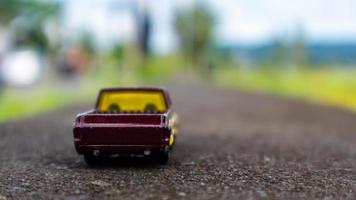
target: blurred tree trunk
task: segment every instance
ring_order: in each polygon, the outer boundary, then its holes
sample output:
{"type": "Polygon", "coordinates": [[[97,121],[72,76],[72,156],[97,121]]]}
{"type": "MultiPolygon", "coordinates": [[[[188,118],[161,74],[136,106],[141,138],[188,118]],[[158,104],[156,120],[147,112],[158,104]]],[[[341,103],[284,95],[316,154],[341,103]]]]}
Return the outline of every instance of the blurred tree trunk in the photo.
{"type": "Polygon", "coordinates": [[[148,5],[146,1],[141,1],[138,5],[137,9],[134,10],[136,18],[136,22],[138,30],[137,35],[136,43],[137,53],[139,58],[138,62],[139,62],[140,69],[141,68],[147,65],[147,58],[149,57],[150,53],[150,48],[149,41],[151,37],[152,31],[152,24],[150,14],[148,9],[148,5]]]}

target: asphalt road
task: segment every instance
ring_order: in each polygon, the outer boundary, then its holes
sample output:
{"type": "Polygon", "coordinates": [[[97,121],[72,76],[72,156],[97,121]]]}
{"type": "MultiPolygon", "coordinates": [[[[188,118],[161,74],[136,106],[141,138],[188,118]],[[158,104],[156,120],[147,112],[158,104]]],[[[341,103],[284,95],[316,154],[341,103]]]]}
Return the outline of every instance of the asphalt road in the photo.
{"type": "Polygon", "coordinates": [[[215,89],[201,84],[187,83],[171,84],[170,90],[174,105],[181,118],[181,132],[174,150],[167,165],[160,165],[140,160],[124,160],[107,164],[98,168],[88,168],[73,148],[71,127],[75,114],[90,108],[89,104],[69,107],[53,112],[26,119],[0,124],[0,200],[9,199],[356,199],[356,114],[342,109],[306,103],[301,101],[244,92],[215,89]]]}

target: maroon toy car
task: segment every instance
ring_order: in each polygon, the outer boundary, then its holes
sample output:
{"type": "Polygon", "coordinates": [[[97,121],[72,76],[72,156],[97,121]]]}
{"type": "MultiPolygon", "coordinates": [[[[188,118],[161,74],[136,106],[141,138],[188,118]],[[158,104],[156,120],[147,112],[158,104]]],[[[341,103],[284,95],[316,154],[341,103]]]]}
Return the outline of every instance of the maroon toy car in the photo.
{"type": "Polygon", "coordinates": [[[95,109],[77,115],[73,127],[75,149],[79,154],[83,154],[87,164],[91,165],[96,164],[104,157],[116,157],[127,156],[152,157],[163,163],[167,162],[170,150],[174,143],[177,132],[178,118],[171,108],[171,102],[167,91],[161,88],[145,88],[140,87],[136,88],[112,88],[102,89],[99,94],[95,109]]]}

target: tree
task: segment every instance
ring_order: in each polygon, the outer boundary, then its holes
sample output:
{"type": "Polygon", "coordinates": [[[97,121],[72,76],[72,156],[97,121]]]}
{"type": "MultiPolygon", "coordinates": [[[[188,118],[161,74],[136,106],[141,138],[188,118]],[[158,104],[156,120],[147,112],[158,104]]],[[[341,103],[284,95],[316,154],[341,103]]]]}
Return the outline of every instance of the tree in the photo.
{"type": "Polygon", "coordinates": [[[309,64],[308,51],[308,47],[307,42],[305,38],[305,34],[303,26],[300,24],[296,24],[294,35],[290,44],[290,52],[291,60],[294,66],[298,68],[302,68],[307,66],[309,64]]]}
{"type": "Polygon", "coordinates": [[[0,1],[0,25],[5,26],[10,26],[14,30],[16,35],[15,38],[17,46],[29,46],[37,48],[42,51],[47,50],[48,46],[46,37],[43,28],[46,20],[51,17],[58,17],[59,12],[60,8],[59,4],[51,3],[43,1],[37,0],[12,0],[10,1],[0,1]]]}
{"type": "Polygon", "coordinates": [[[293,64],[298,68],[302,68],[307,66],[309,61],[308,57],[307,46],[304,35],[303,36],[302,31],[300,34],[299,32],[292,42],[291,45],[290,49],[291,57],[293,64]]]}
{"type": "Polygon", "coordinates": [[[282,36],[281,36],[274,39],[271,44],[271,49],[269,52],[267,59],[267,66],[274,67],[285,67],[285,65],[289,62],[290,58],[288,56],[289,49],[288,45],[285,40],[282,36]]]}
{"type": "Polygon", "coordinates": [[[84,49],[89,56],[94,56],[97,52],[96,44],[94,42],[94,38],[90,32],[84,32],[81,37],[79,42],[79,46],[84,49]]]}
{"type": "Polygon", "coordinates": [[[18,17],[26,17],[29,23],[37,22],[38,23],[43,22],[43,20],[50,16],[59,15],[59,4],[50,3],[38,0],[12,0],[10,1],[0,1],[0,24],[7,25],[13,20],[18,17]]]}
{"type": "Polygon", "coordinates": [[[213,17],[210,12],[208,8],[202,5],[198,5],[190,9],[178,12],[175,19],[175,25],[180,41],[180,45],[184,55],[191,61],[193,65],[204,66],[208,67],[210,65],[204,65],[204,61],[206,60],[213,43],[212,39],[213,25],[213,17]]]}

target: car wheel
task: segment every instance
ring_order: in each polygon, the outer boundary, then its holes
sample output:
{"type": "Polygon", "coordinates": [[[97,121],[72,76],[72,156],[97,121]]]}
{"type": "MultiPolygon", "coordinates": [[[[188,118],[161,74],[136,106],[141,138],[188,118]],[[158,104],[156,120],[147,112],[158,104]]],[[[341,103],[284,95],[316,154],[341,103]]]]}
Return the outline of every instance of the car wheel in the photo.
{"type": "Polygon", "coordinates": [[[155,161],[156,161],[161,164],[166,164],[168,162],[169,158],[169,153],[167,152],[168,153],[164,152],[160,152],[162,153],[157,153],[155,156],[155,161]]]}
{"type": "Polygon", "coordinates": [[[96,166],[100,164],[101,162],[101,158],[98,156],[97,156],[90,154],[85,154],[84,157],[84,161],[85,161],[87,165],[92,166],[96,166]]]}

